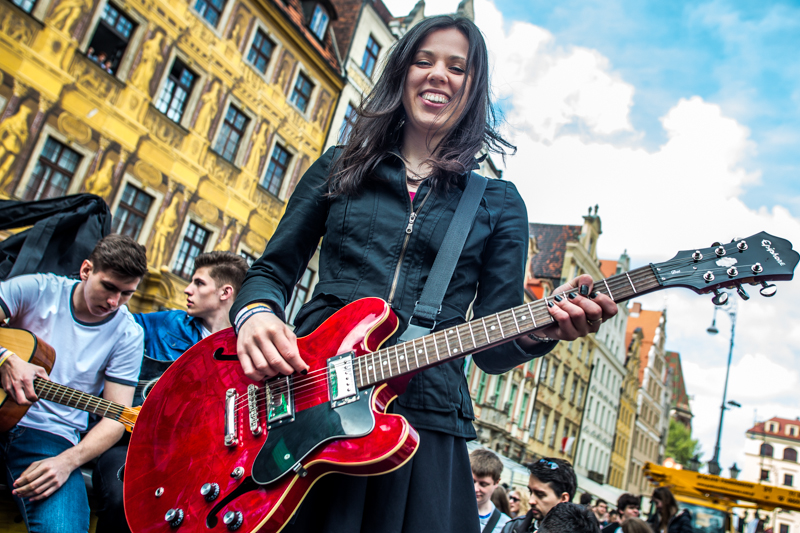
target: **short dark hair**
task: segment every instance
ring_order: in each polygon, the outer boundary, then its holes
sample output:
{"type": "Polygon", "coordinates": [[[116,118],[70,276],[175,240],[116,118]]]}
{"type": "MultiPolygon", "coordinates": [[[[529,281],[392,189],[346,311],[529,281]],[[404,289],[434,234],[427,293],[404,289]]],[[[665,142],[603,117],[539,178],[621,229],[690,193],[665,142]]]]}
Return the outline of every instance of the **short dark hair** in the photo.
{"type": "Polygon", "coordinates": [[[609,518],[611,518],[613,516],[619,516],[619,511],[615,509],[611,509],[609,512],[609,518]]]}
{"type": "Polygon", "coordinates": [[[470,461],[472,472],[476,477],[482,477],[491,476],[495,483],[499,482],[503,467],[502,463],[496,454],[484,448],[476,448],[470,455],[470,461]]]}
{"type": "Polygon", "coordinates": [[[617,502],[617,506],[620,514],[624,512],[628,506],[640,507],[641,502],[639,497],[632,495],[634,494],[626,493],[620,496],[617,502]]]}
{"type": "Polygon", "coordinates": [[[553,507],[541,521],[539,529],[539,533],[599,533],[600,529],[596,518],[590,510],[584,506],[569,502],[562,502],[553,507]]]}
{"type": "Polygon", "coordinates": [[[585,492],[581,494],[580,499],[579,501],[581,505],[590,505],[592,501],[592,496],[589,492],[585,492]]]}
{"type": "Polygon", "coordinates": [[[101,239],[95,246],[88,259],[92,264],[92,272],[106,272],[111,271],[123,277],[142,278],[147,271],[147,260],[145,247],[138,243],[128,235],[110,234],[101,239]]]}
{"type": "Polygon", "coordinates": [[[213,251],[207,253],[199,254],[195,259],[194,267],[196,272],[199,268],[210,267],[209,274],[217,286],[229,284],[233,287],[234,294],[238,294],[243,282],[249,267],[246,260],[241,256],[228,251],[213,251]]]}
{"type": "Polygon", "coordinates": [[[608,503],[604,500],[599,498],[595,503],[594,506],[598,506],[602,504],[608,505],[606,504],[608,503]]]}
{"type": "Polygon", "coordinates": [[[548,484],[559,497],[563,493],[568,493],[570,502],[574,497],[577,488],[577,477],[570,462],[561,459],[546,457],[526,465],[532,475],[544,483],[548,484]]]}

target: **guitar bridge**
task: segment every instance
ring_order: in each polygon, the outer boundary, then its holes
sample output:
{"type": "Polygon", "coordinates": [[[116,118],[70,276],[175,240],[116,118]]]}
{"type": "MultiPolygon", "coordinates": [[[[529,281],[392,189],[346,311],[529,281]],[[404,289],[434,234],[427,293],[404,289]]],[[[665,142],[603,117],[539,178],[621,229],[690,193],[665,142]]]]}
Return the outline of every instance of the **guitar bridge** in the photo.
{"type": "Polygon", "coordinates": [[[267,418],[268,424],[267,429],[271,429],[276,426],[294,421],[295,417],[295,411],[292,376],[282,376],[268,381],[266,388],[267,402],[267,418]]]}
{"type": "Polygon", "coordinates": [[[225,403],[225,429],[224,442],[225,446],[234,446],[238,443],[237,432],[236,404],[238,396],[234,388],[226,390],[225,403]]]}
{"type": "Polygon", "coordinates": [[[358,389],[357,389],[353,363],[354,357],[353,351],[344,354],[330,358],[327,362],[328,370],[328,385],[331,407],[334,408],[354,402],[358,400],[358,389]]]}

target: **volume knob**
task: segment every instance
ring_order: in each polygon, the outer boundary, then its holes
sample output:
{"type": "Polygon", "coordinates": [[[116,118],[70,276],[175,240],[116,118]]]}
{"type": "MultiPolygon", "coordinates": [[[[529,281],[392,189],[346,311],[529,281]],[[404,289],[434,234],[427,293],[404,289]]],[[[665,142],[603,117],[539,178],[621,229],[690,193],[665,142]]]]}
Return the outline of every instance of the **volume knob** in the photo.
{"type": "Polygon", "coordinates": [[[234,531],[238,529],[242,524],[243,520],[243,514],[239,511],[227,511],[223,517],[223,522],[227,527],[228,531],[234,531]]]}
{"type": "Polygon", "coordinates": [[[214,500],[218,497],[220,492],[220,486],[216,483],[206,483],[201,486],[200,493],[208,503],[214,500]]]}
{"type": "Polygon", "coordinates": [[[165,515],[165,520],[171,527],[176,528],[181,525],[184,518],[184,513],[182,509],[178,508],[178,509],[169,509],[165,515]]]}

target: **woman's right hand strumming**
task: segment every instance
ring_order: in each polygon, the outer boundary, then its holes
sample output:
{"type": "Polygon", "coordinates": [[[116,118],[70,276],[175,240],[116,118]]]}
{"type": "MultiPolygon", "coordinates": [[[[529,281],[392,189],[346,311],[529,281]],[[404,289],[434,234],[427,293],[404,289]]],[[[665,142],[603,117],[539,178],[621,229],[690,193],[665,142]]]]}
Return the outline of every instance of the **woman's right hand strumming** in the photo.
{"type": "Polygon", "coordinates": [[[295,334],[288,326],[272,313],[259,313],[246,320],[241,326],[238,333],[237,352],[243,371],[248,378],[259,381],[279,375],[288,375],[298,372],[302,373],[307,372],[308,366],[300,356],[295,334]]]}

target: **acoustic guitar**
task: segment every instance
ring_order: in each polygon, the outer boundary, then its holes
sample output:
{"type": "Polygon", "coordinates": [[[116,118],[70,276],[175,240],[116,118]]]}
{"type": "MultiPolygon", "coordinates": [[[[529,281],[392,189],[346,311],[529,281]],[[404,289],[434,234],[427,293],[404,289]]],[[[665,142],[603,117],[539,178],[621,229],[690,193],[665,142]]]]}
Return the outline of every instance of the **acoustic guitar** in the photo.
{"type": "MultiPolygon", "coordinates": [[[[122,423],[130,433],[133,429],[140,409],[129,407],[41,378],[35,378],[33,384],[37,398],[102,416],[122,423]]],[[[55,361],[55,352],[53,348],[30,332],[23,329],[4,327],[0,329],[0,345],[12,351],[24,361],[43,367],[49,374],[55,361]]],[[[28,410],[29,406],[21,405],[12,399],[4,390],[0,389],[0,432],[5,432],[15,426],[28,410]]]]}
{"type": "MultiPolygon", "coordinates": [[[[204,338],[173,363],[154,386],[142,408],[129,446],[124,483],[125,510],[131,529],[137,533],[170,532],[205,533],[231,530],[277,532],[289,521],[316,480],[332,472],[359,475],[383,474],[404,465],[415,452],[419,441],[418,433],[402,416],[387,413],[387,407],[404,389],[414,372],[511,341],[554,323],[545,298],[386,348],[380,347],[399,328],[398,318],[382,299],[366,298],[347,304],[308,336],[297,339],[300,354],[310,367],[307,375],[280,376],[258,383],[244,376],[236,354],[236,338],[231,328],[204,338]]],[[[680,252],[673,258],[594,282],[594,289],[618,302],[670,287],[686,287],[698,293],[714,293],[713,303],[723,304],[730,294],[719,289],[735,287],[743,298],[749,298],[742,284],[759,285],[762,296],[774,296],[777,287],[768,281],[791,279],[799,257],[788,241],[761,232],[746,239],[707,248],[680,252]]]]}

